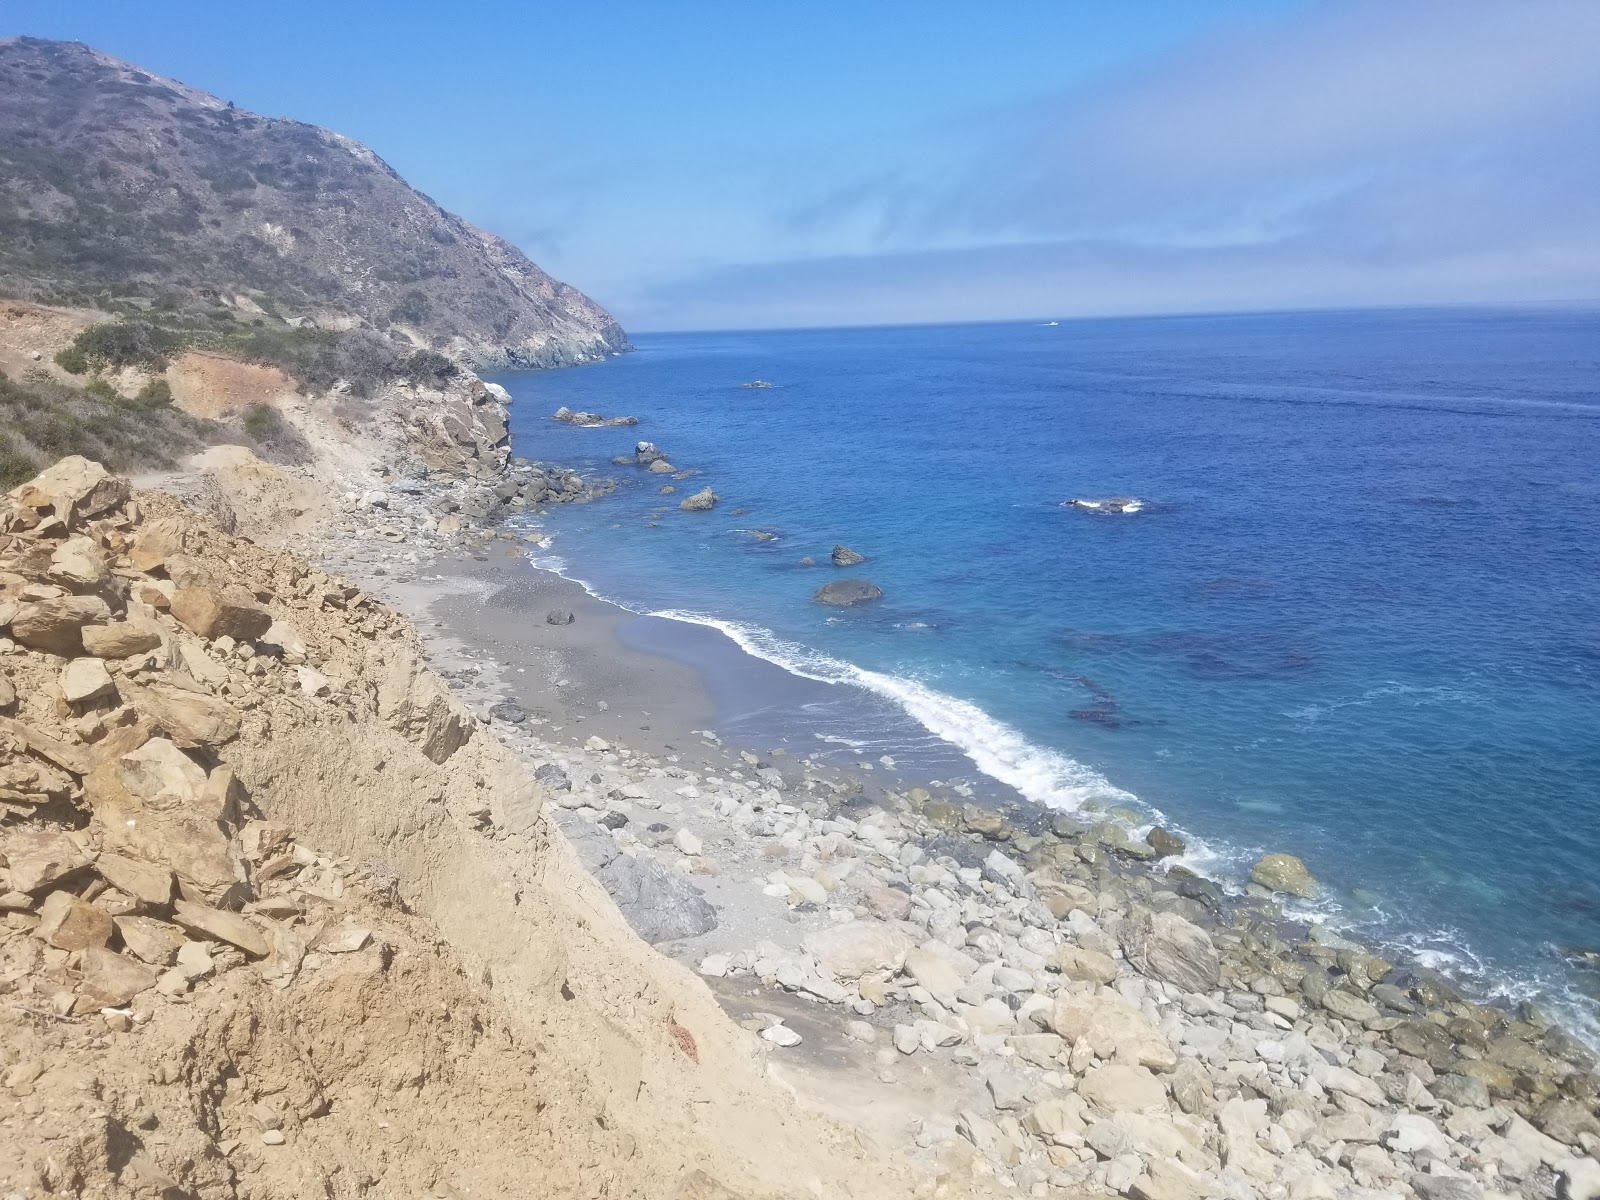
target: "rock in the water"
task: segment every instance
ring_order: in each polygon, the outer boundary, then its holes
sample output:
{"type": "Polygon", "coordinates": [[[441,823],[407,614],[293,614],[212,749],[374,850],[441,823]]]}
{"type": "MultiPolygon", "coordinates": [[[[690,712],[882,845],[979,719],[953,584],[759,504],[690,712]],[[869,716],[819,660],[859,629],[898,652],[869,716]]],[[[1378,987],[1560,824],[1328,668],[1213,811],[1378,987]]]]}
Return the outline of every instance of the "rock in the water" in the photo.
{"type": "Polygon", "coordinates": [[[898,970],[916,943],[902,930],[885,922],[873,920],[856,920],[819,931],[806,937],[803,944],[822,970],[840,980],[853,980],[873,972],[898,970]]]}
{"type": "Polygon", "coordinates": [[[696,936],[717,927],[716,911],[687,880],[668,871],[652,858],[619,855],[594,873],[629,922],[644,940],[652,944],[696,936]]]}
{"type": "Polygon", "coordinates": [[[1272,853],[1263,856],[1252,869],[1251,878],[1253,882],[1271,891],[1289,894],[1308,899],[1317,896],[1318,884],[1305,865],[1297,856],[1283,853],[1272,853]]]}
{"type": "Polygon", "coordinates": [[[1143,913],[1138,919],[1125,921],[1122,936],[1123,949],[1128,961],[1143,974],[1168,982],[1188,992],[1208,992],[1217,987],[1220,979],[1220,956],[1208,933],[1174,912],[1143,913]]]}
{"type": "Polygon", "coordinates": [[[855,606],[875,601],[884,597],[881,588],[867,580],[854,578],[827,583],[817,589],[813,596],[815,602],[835,606],[855,606]]]}
{"type": "Polygon", "coordinates": [[[648,466],[667,457],[653,442],[641,441],[636,444],[633,461],[640,465],[648,466]]]}
{"type": "Polygon", "coordinates": [[[1153,828],[1147,833],[1145,841],[1155,851],[1157,858],[1175,857],[1183,855],[1186,851],[1186,842],[1180,837],[1159,826],[1153,828]]]}
{"type": "Polygon", "coordinates": [[[865,561],[865,557],[852,549],[841,544],[834,547],[831,556],[833,564],[838,567],[847,567],[859,564],[865,561]]]}
{"type": "Polygon", "coordinates": [[[708,511],[713,508],[719,498],[714,492],[711,487],[707,486],[700,491],[693,494],[681,501],[679,505],[681,510],[691,512],[708,511]]]}

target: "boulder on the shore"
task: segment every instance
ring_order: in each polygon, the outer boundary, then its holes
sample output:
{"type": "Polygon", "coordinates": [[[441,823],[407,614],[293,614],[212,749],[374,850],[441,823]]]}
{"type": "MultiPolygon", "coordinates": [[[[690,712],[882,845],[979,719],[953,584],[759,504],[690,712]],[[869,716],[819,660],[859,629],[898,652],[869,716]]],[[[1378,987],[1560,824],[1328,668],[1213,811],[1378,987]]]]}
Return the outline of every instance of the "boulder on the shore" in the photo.
{"type": "Polygon", "coordinates": [[[831,554],[833,564],[837,567],[846,567],[856,565],[866,561],[864,556],[850,548],[841,544],[834,547],[831,554]]]}
{"type": "Polygon", "coordinates": [[[1124,952],[1130,964],[1143,974],[1174,985],[1188,992],[1208,992],[1217,987],[1220,979],[1220,956],[1208,933],[1177,914],[1170,912],[1145,912],[1135,919],[1124,921],[1121,937],[1124,952]]]}
{"type": "Polygon", "coordinates": [[[1157,858],[1175,857],[1183,855],[1187,849],[1185,840],[1162,827],[1158,826],[1153,828],[1146,834],[1145,841],[1155,852],[1157,858]]]}
{"type": "Polygon", "coordinates": [[[687,880],[670,872],[652,857],[619,855],[593,873],[639,936],[651,944],[697,936],[716,928],[716,911],[687,880]]]}
{"type": "Polygon", "coordinates": [[[709,485],[701,490],[687,497],[679,503],[679,508],[684,511],[691,512],[710,511],[717,502],[719,498],[709,485]]]}
{"type": "Polygon", "coordinates": [[[826,583],[817,589],[813,596],[814,602],[841,607],[856,606],[881,599],[884,593],[878,586],[864,579],[852,578],[826,583]]]}
{"type": "Polygon", "coordinates": [[[1318,882],[1298,857],[1284,853],[1270,853],[1263,856],[1254,866],[1251,873],[1252,882],[1273,892],[1284,893],[1308,899],[1315,898],[1319,889],[1318,882]]]}

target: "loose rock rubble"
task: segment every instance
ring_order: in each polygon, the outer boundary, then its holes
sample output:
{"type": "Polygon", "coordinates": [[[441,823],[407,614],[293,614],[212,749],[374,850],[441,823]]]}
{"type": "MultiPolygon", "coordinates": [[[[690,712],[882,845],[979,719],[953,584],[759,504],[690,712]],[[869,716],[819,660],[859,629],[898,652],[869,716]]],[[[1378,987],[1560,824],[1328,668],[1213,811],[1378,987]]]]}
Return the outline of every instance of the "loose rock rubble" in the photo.
{"type": "MultiPolygon", "coordinates": [[[[656,874],[700,880],[724,908],[724,929],[700,938],[713,919],[689,887],[621,907],[644,928],[689,940],[670,948],[713,979],[746,976],[836,1012],[844,1033],[892,1073],[897,1060],[930,1055],[964,1068],[983,1084],[983,1104],[924,1115],[912,1138],[941,1161],[1032,1196],[1115,1194],[1163,1200],[1191,1197],[1592,1196],[1600,1134],[1597,1059],[1530,1004],[1515,1014],[1470,1002],[1435,973],[1395,965],[1326,929],[1285,923],[1268,893],[1304,894],[1316,885],[1296,858],[1269,855],[1255,897],[1231,897],[1180,867],[1150,873],[1164,830],[1140,842],[1114,821],[1091,827],[1059,815],[1030,832],[995,813],[938,799],[921,789],[864,799],[855,786],[802,761],[750,756],[731,770],[653,759],[592,737],[585,749],[546,747],[568,788],[555,794],[564,830],[602,879],[617,861],[644,860],[656,874]],[[695,949],[715,938],[722,947],[751,919],[751,894],[792,921],[788,935],[705,955],[695,949]]],[[[782,1055],[802,1040],[773,1014],[755,1014],[753,1025],[782,1055]]]]}
{"type": "Polygon", "coordinates": [[[740,1197],[708,1169],[832,1179],[864,1170],[893,1184],[896,1174],[756,1087],[739,1043],[717,1031],[675,982],[641,971],[587,900],[578,919],[536,877],[553,868],[541,785],[473,741],[479,724],[422,663],[410,625],[351,585],[201,520],[168,495],[137,493],[90,461],[66,459],[0,503],[0,1196],[12,1198],[178,1195],[213,1197],[512,1194],[740,1197]],[[458,886],[455,877],[402,876],[383,861],[324,851],[263,806],[261,789],[305,788],[277,745],[315,747],[348,767],[348,784],[289,806],[320,817],[323,836],[391,845],[417,862],[461,852],[456,814],[472,819],[474,789],[484,788],[486,832],[519,839],[530,867],[520,876],[496,859],[475,859],[474,881],[506,880],[515,897],[479,897],[472,926],[452,897],[453,928],[525,921],[517,905],[534,906],[567,953],[596,955],[600,973],[561,964],[552,944],[525,966],[513,946],[493,945],[523,984],[507,1006],[494,999],[488,963],[472,972],[410,900],[458,886]],[[659,1112],[667,1093],[686,1116],[731,1104],[774,1160],[748,1168],[659,1112]],[[493,763],[493,783],[476,767],[446,796],[442,763],[493,763]],[[392,788],[415,802],[386,811],[360,789],[392,788]],[[688,1064],[727,1091],[724,1099],[693,1078],[663,1089],[688,1064]]]}

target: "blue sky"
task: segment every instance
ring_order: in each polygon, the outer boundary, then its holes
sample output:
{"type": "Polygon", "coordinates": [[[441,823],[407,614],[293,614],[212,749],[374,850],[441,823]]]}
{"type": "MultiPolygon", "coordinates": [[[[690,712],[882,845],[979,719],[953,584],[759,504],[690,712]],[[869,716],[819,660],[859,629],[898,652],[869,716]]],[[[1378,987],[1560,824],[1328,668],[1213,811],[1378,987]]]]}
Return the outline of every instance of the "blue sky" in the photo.
{"type": "Polygon", "coordinates": [[[78,39],[258,111],[311,121],[359,138],[445,206],[515,241],[547,269],[593,294],[633,329],[895,322],[1424,302],[1600,297],[1600,5],[1586,0],[1040,0],[735,3],[689,0],[568,5],[505,2],[241,5],[183,0],[6,0],[0,32],[78,39]]]}

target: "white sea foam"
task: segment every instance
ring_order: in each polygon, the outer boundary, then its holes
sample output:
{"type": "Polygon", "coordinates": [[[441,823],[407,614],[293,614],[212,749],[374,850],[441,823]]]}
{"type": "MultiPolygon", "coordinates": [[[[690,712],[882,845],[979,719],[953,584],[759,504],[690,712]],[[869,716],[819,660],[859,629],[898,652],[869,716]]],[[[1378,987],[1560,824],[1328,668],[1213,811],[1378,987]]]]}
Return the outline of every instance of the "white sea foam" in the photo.
{"type": "MultiPolygon", "coordinates": [[[[971,702],[944,694],[918,681],[864,669],[781,638],[765,629],[686,610],[651,610],[601,593],[590,583],[571,574],[563,558],[550,554],[528,560],[535,566],[580,583],[592,596],[628,611],[717,629],[748,653],[804,678],[831,684],[860,687],[893,702],[936,737],[960,749],[984,773],[1036,803],[1064,811],[1138,803],[1136,796],[1115,786],[1096,771],[1059,752],[1036,745],[971,702]]],[[[1513,1003],[1539,994],[1569,1029],[1594,1048],[1600,1049],[1600,1025],[1591,1002],[1582,999],[1556,971],[1548,977],[1520,978],[1483,961],[1467,947],[1468,939],[1456,930],[1417,931],[1398,928],[1381,906],[1365,919],[1354,919],[1334,895],[1326,894],[1311,902],[1279,897],[1287,916],[1311,923],[1321,923],[1404,950],[1416,962],[1454,976],[1468,976],[1486,995],[1513,1003]]],[[[1203,840],[1167,821],[1157,808],[1141,804],[1153,824],[1160,824],[1186,838],[1186,853],[1174,862],[1213,880],[1237,895],[1260,849],[1203,840]]],[[[1424,701],[1471,702],[1477,698],[1451,689],[1415,689],[1393,684],[1369,690],[1358,699],[1335,703],[1321,709],[1366,704],[1379,697],[1425,693],[1424,701]]],[[[812,735],[823,741],[861,750],[871,743],[821,733],[812,735]]]]}
{"type": "Polygon", "coordinates": [[[971,702],[944,694],[916,680],[868,670],[788,642],[766,630],[684,610],[662,610],[651,615],[717,628],[747,652],[803,677],[832,684],[858,686],[890,700],[936,736],[961,750],[984,774],[1007,785],[1032,802],[1063,810],[1076,810],[1089,800],[1125,804],[1135,797],[1111,784],[1102,775],[1065,755],[1036,745],[971,702]]]}

